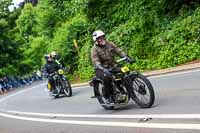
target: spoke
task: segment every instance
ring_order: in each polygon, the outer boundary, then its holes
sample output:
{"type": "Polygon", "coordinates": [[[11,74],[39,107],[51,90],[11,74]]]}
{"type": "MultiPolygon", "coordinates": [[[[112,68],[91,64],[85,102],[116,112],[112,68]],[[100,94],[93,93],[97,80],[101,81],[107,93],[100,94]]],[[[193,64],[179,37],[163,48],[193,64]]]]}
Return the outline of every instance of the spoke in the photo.
{"type": "Polygon", "coordinates": [[[144,96],[143,98],[145,99],[145,103],[148,103],[149,100],[147,100],[149,99],[144,96]]]}
{"type": "Polygon", "coordinates": [[[137,91],[138,90],[138,86],[137,85],[137,90],[135,91],[136,96],[139,100],[145,102],[143,103],[148,103],[149,99],[149,96],[146,95],[148,94],[144,95],[141,94],[137,91]]]}
{"type": "Polygon", "coordinates": [[[148,98],[145,94],[144,96],[148,101],[149,99],[149,95],[148,98]]]}
{"type": "Polygon", "coordinates": [[[143,101],[146,103],[147,103],[147,98],[146,100],[145,96],[142,96],[143,101]]]}
{"type": "Polygon", "coordinates": [[[147,85],[142,81],[140,80],[142,79],[137,79],[135,80],[138,86],[140,85],[145,86],[147,85]]]}
{"type": "Polygon", "coordinates": [[[148,103],[148,101],[145,96],[141,96],[141,98],[144,103],[148,103]]]}
{"type": "Polygon", "coordinates": [[[99,92],[101,97],[103,97],[103,85],[101,84],[99,84],[99,92]]]}
{"type": "Polygon", "coordinates": [[[150,99],[148,95],[147,97],[147,93],[146,95],[142,95],[142,96],[145,100],[147,104],[149,100],[150,99]]]}

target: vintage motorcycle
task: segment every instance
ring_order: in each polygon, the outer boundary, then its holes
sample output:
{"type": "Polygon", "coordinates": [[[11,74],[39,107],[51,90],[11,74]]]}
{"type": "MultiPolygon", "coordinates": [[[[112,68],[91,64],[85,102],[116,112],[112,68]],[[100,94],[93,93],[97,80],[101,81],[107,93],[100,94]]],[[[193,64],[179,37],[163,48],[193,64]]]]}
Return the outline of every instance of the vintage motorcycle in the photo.
{"type": "Polygon", "coordinates": [[[53,89],[52,87],[53,87],[49,82],[47,86],[47,87],[49,91],[50,96],[54,96],[52,97],[57,98],[62,95],[69,97],[72,96],[72,90],[71,85],[70,83],[64,75],[64,71],[63,69],[59,69],[59,70],[55,72],[50,75],[49,76],[53,78],[54,86],[55,87],[54,90],[55,89],[53,93],[53,89]]]}
{"type": "Polygon", "coordinates": [[[155,98],[154,90],[153,89],[152,85],[148,79],[143,75],[136,71],[131,72],[127,66],[124,66],[124,63],[128,61],[126,57],[117,60],[119,67],[114,67],[108,70],[112,73],[111,81],[112,87],[112,94],[111,96],[114,102],[114,104],[106,104],[103,92],[104,87],[103,82],[102,80],[96,77],[94,78],[90,81],[90,87],[91,85],[94,89],[94,94],[95,96],[98,100],[102,107],[108,110],[114,109],[114,107],[122,106],[123,105],[127,105],[129,102],[130,98],[136,102],[141,108],[149,108],[153,105],[155,98]]]}

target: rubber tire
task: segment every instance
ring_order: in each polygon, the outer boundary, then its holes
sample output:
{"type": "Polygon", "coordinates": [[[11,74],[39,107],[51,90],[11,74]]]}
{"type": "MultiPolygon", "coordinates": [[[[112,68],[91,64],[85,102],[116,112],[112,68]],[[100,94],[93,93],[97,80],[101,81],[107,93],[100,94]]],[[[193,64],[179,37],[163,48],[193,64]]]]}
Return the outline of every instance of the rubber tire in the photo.
{"type": "Polygon", "coordinates": [[[107,106],[102,104],[106,104],[105,103],[100,95],[99,89],[98,88],[99,84],[103,84],[101,82],[97,82],[99,83],[96,83],[94,87],[96,87],[93,89],[97,90],[95,92],[95,96],[97,96],[97,99],[98,101],[105,110],[113,110],[114,108],[114,106],[107,106]]]}
{"type": "Polygon", "coordinates": [[[68,93],[66,91],[66,87],[63,88],[65,89],[63,90],[65,94],[67,97],[71,97],[72,95],[72,90],[70,82],[67,80],[65,81],[65,87],[66,85],[67,83],[68,85],[68,89],[67,87],[68,93]]]}
{"type": "Polygon", "coordinates": [[[138,78],[143,81],[146,85],[149,91],[150,95],[150,101],[146,104],[142,102],[138,99],[136,95],[133,97],[132,98],[137,104],[139,107],[144,108],[150,108],[154,103],[155,99],[155,95],[153,87],[149,80],[144,76],[141,74],[140,74],[135,78],[137,79],[138,78]]]}

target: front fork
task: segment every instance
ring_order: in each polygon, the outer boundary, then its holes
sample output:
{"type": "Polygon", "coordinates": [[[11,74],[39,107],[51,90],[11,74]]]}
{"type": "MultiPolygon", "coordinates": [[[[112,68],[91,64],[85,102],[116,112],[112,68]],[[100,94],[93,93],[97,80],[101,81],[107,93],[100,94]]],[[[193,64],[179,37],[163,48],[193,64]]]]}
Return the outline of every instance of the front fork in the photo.
{"type": "Polygon", "coordinates": [[[132,72],[127,74],[126,74],[123,79],[123,82],[125,86],[126,87],[128,92],[130,96],[130,97],[134,99],[136,96],[133,90],[135,89],[133,86],[133,81],[135,78],[136,77],[140,74],[137,72],[132,72]]]}
{"type": "Polygon", "coordinates": [[[61,89],[59,88],[60,84],[59,86],[60,82],[59,84],[59,79],[55,79],[54,82],[54,89],[55,89],[57,94],[59,94],[61,89]]]}

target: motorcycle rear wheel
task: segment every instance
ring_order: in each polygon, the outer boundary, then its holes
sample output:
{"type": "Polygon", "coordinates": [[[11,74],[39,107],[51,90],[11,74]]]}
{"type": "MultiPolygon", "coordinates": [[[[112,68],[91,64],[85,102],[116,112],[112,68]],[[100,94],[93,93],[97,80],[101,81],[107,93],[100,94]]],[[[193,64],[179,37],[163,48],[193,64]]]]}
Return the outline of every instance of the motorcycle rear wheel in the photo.
{"type": "Polygon", "coordinates": [[[107,105],[105,102],[105,99],[103,95],[103,88],[104,90],[103,86],[104,88],[103,83],[99,82],[94,86],[95,88],[94,87],[95,92],[95,96],[96,96],[98,101],[105,110],[113,110],[114,108],[115,107],[111,105],[107,105]]]}

